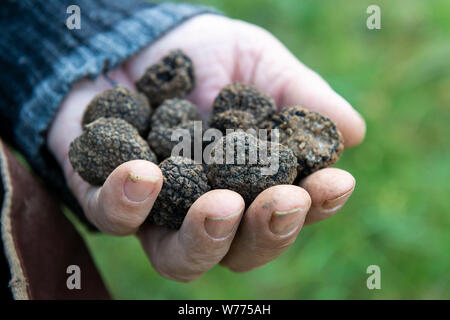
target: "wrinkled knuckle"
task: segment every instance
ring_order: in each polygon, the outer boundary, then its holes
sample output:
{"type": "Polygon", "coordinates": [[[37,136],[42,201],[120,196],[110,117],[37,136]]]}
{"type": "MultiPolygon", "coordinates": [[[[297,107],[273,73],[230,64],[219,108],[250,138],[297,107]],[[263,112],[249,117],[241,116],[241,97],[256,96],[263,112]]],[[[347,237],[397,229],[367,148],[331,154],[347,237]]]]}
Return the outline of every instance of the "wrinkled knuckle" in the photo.
{"type": "Polygon", "coordinates": [[[224,267],[235,273],[243,273],[247,272],[251,270],[250,268],[243,267],[238,265],[228,264],[226,263],[222,265],[224,267]]]}
{"type": "Polygon", "coordinates": [[[200,272],[200,270],[205,270],[211,263],[211,261],[215,261],[218,259],[214,256],[215,255],[210,253],[202,252],[199,250],[192,252],[184,257],[184,260],[189,267],[195,272],[200,272]]]}
{"type": "Polygon", "coordinates": [[[180,282],[187,283],[191,282],[199,277],[202,273],[178,272],[174,271],[176,270],[171,270],[170,265],[169,267],[167,263],[161,263],[159,259],[156,259],[156,261],[152,261],[152,264],[155,270],[162,276],[168,279],[180,282]]]}
{"type": "Polygon", "coordinates": [[[156,261],[152,261],[153,269],[154,267],[155,271],[163,277],[171,280],[183,282],[181,279],[175,276],[167,269],[167,265],[162,263],[161,264],[157,258],[156,261]]]}
{"type": "Polygon", "coordinates": [[[115,210],[107,210],[105,213],[107,222],[115,234],[120,235],[127,235],[132,233],[139,227],[142,222],[137,220],[132,216],[119,212],[115,210]]]}
{"type": "Polygon", "coordinates": [[[273,254],[273,252],[279,252],[284,250],[290,246],[295,241],[295,237],[294,236],[290,236],[285,238],[279,237],[277,238],[279,239],[272,239],[265,241],[261,244],[257,245],[256,249],[255,247],[255,252],[259,252],[261,254],[259,255],[264,255],[269,256],[273,254]]]}

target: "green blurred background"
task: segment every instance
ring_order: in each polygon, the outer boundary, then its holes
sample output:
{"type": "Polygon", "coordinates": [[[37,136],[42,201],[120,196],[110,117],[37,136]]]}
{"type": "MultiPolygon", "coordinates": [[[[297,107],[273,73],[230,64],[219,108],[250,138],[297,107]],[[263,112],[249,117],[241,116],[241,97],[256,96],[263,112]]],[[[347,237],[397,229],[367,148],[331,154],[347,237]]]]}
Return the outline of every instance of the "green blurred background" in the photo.
{"type": "Polygon", "coordinates": [[[358,180],[355,192],[341,212],[330,219],[303,229],[294,245],[272,263],[250,273],[236,274],[220,267],[215,268],[193,283],[185,284],[164,279],[153,270],[138,242],[134,237],[121,238],[89,233],[78,224],[112,293],[117,299],[408,299],[450,299],[450,293],[450,11],[450,1],[415,1],[281,0],[247,1],[240,0],[206,0],[194,2],[214,6],[231,17],[248,21],[264,27],[275,35],[304,63],[319,73],[364,116],[367,122],[367,137],[362,145],[346,151],[337,166],[351,172],[358,180]],[[367,30],[366,25],[366,7],[377,3],[381,9],[382,30],[367,30]],[[368,290],[366,286],[366,267],[374,264],[381,267],[382,290],[368,290]]]}

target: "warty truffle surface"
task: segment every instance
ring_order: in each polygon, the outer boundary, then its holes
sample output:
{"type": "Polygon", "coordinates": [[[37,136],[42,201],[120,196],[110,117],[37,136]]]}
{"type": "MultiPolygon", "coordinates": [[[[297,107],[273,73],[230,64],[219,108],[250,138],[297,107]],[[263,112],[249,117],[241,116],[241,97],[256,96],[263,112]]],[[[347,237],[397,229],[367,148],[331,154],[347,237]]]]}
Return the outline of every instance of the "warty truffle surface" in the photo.
{"type": "Polygon", "coordinates": [[[212,160],[208,167],[208,179],[211,186],[215,189],[229,189],[240,193],[248,206],[260,192],[272,186],[282,184],[289,184],[293,183],[297,175],[297,160],[292,150],[280,144],[261,140],[250,134],[240,131],[236,131],[223,137],[215,144],[211,154],[212,160]],[[226,160],[228,151],[230,156],[228,157],[231,161],[226,160]],[[269,168],[275,169],[270,172],[269,168]],[[267,153],[263,148],[267,148],[267,153]],[[267,154],[267,158],[263,157],[267,154]]]}
{"type": "Polygon", "coordinates": [[[162,172],[164,179],[162,188],[156,200],[149,216],[150,221],[157,225],[164,226],[171,229],[178,229],[180,228],[187,213],[192,204],[202,195],[210,190],[205,170],[203,164],[196,164],[192,159],[181,157],[171,157],[161,162],[159,166],[162,172]]]}
{"type": "Polygon", "coordinates": [[[344,143],[342,135],[339,131],[334,123],[328,118],[316,112],[308,110],[299,106],[292,106],[282,110],[273,117],[273,129],[277,129],[279,133],[279,142],[285,145],[293,150],[298,160],[298,173],[299,177],[304,177],[322,168],[333,166],[339,158],[344,148],[344,143]]]}
{"type": "Polygon", "coordinates": [[[136,129],[130,124],[124,120],[115,118],[100,118],[85,126],[84,132],[71,143],[69,151],[69,158],[72,165],[76,172],[86,181],[93,185],[102,185],[111,172],[118,166],[128,161],[141,159],[156,162],[156,157],[145,140],[141,137],[136,129]]]}
{"type": "Polygon", "coordinates": [[[119,118],[124,120],[136,127],[141,135],[144,135],[149,132],[151,109],[145,96],[122,86],[116,86],[101,93],[95,96],[88,105],[83,115],[82,124],[84,126],[96,120],[101,117],[108,118],[119,118]]]}
{"type": "Polygon", "coordinates": [[[174,50],[147,69],[141,78],[136,81],[135,84],[138,90],[146,95],[151,105],[155,107],[159,105],[165,100],[171,98],[183,98],[195,88],[195,79],[194,66],[192,60],[180,50],[174,50]]]}
{"type": "MultiPolygon", "coordinates": [[[[194,147],[195,129],[195,121],[202,121],[195,105],[186,100],[180,99],[168,99],[161,105],[158,108],[152,116],[152,129],[148,136],[147,140],[152,149],[155,151],[159,159],[164,159],[171,156],[173,147],[179,143],[179,141],[172,141],[172,135],[175,130],[184,129],[186,134],[185,139],[191,139],[192,147],[194,147]]],[[[202,124],[201,129],[197,126],[201,132],[198,134],[202,135],[205,128],[202,124]]]]}
{"type": "Polygon", "coordinates": [[[216,118],[224,118],[221,114],[229,110],[239,110],[250,114],[242,117],[243,123],[248,125],[250,117],[253,117],[257,127],[254,129],[261,127],[266,121],[270,120],[272,116],[276,111],[276,106],[274,100],[269,96],[261,92],[255,87],[248,84],[235,82],[225,86],[219,93],[213,104],[213,113],[211,127],[215,127],[217,120],[213,120],[216,118]]]}

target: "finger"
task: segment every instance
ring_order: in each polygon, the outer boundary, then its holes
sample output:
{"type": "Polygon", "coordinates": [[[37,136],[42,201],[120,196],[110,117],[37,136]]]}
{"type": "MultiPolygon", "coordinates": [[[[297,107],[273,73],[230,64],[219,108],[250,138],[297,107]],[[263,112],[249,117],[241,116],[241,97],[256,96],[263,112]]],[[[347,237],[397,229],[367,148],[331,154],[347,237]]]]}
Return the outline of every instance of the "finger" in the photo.
{"type": "Polygon", "coordinates": [[[103,232],[115,235],[127,235],[135,233],[139,227],[147,217],[161,189],[163,180],[161,171],[157,165],[145,160],[134,160],[122,164],[115,169],[109,176],[102,187],[95,187],[88,184],[76,173],[71,175],[68,182],[71,189],[82,207],[87,218],[90,222],[103,232]]]}
{"type": "Polygon", "coordinates": [[[311,197],[312,201],[311,207],[306,218],[305,224],[308,224],[320,221],[333,215],[341,209],[351,195],[355,187],[355,179],[351,174],[343,170],[335,168],[327,168],[318,171],[308,176],[301,182],[300,186],[307,190],[311,197]]]}
{"type": "Polygon", "coordinates": [[[184,282],[193,280],[217,264],[227,252],[233,239],[241,218],[245,206],[242,197],[235,192],[228,190],[213,190],[203,195],[192,205],[187,214],[180,230],[176,231],[170,231],[165,228],[155,226],[143,227],[138,233],[141,242],[155,269],[162,275],[171,279],[184,282]]]}
{"type": "Polygon", "coordinates": [[[249,207],[243,219],[242,223],[229,251],[221,262],[221,264],[237,272],[242,272],[251,270],[267,263],[275,258],[294,242],[302,226],[311,203],[311,199],[306,191],[299,187],[291,185],[279,185],[267,189],[260,194],[249,207]]]}

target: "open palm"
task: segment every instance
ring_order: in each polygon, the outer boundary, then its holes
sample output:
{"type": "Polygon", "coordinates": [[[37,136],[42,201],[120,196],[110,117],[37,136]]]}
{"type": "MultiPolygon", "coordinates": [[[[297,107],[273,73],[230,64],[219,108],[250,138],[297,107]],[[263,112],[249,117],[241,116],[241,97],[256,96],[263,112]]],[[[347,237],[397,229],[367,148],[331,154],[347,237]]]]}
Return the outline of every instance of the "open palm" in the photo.
{"type": "MultiPolygon", "coordinates": [[[[248,271],[273,260],[293,242],[304,224],[321,220],[334,214],[342,207],[354,189],[355,181],[350,174],[342,170],[329,168],[318,171],[302,181],[301,186],[285,185],[274,186],[262,192],[246,210],[244,216],[244,201],[240,195],[230,190],[213,190],[200,197],[191,207],[180,230],[175,231],[152,225],[142,224],[148,215],[162,186],[162,174],[157,165],[143,160],[130,161],[119,166],[108,178],[102,187],[91,186],[75,173],[68,159],[68,150],[71,141],[81,134],[81,116],[92,97],[111,86],[103,76],[93,81],[84,79],[77,83],[62,104],[49,131],[48,145],[63,168],[69,186],[83,208],[88,219],[102,231],[117,235],[137,234],[155,269],[161,274],[169,278],[181,281],[191,281],[219,263],[235,271],[248,271]]],[[[315,73],[303,65],[277,40],[267,31],[244,22],[213,15],[201,15],[187,21],[110,72],[108,76],[118,83],[132,88],[145,69],[173,49],[180,48],[194,61],[198,85],[188,98],[197,105],[206,118],[210,114],[212,102],[221,88],[230,82],[238,81],[252,84],[275,99],[279,108],[298,104],[329,116],[343,133],[346,147],[358,144],[364,137],[366,125],[358,113],[342,98],[338,95],[315,73]]]]}

